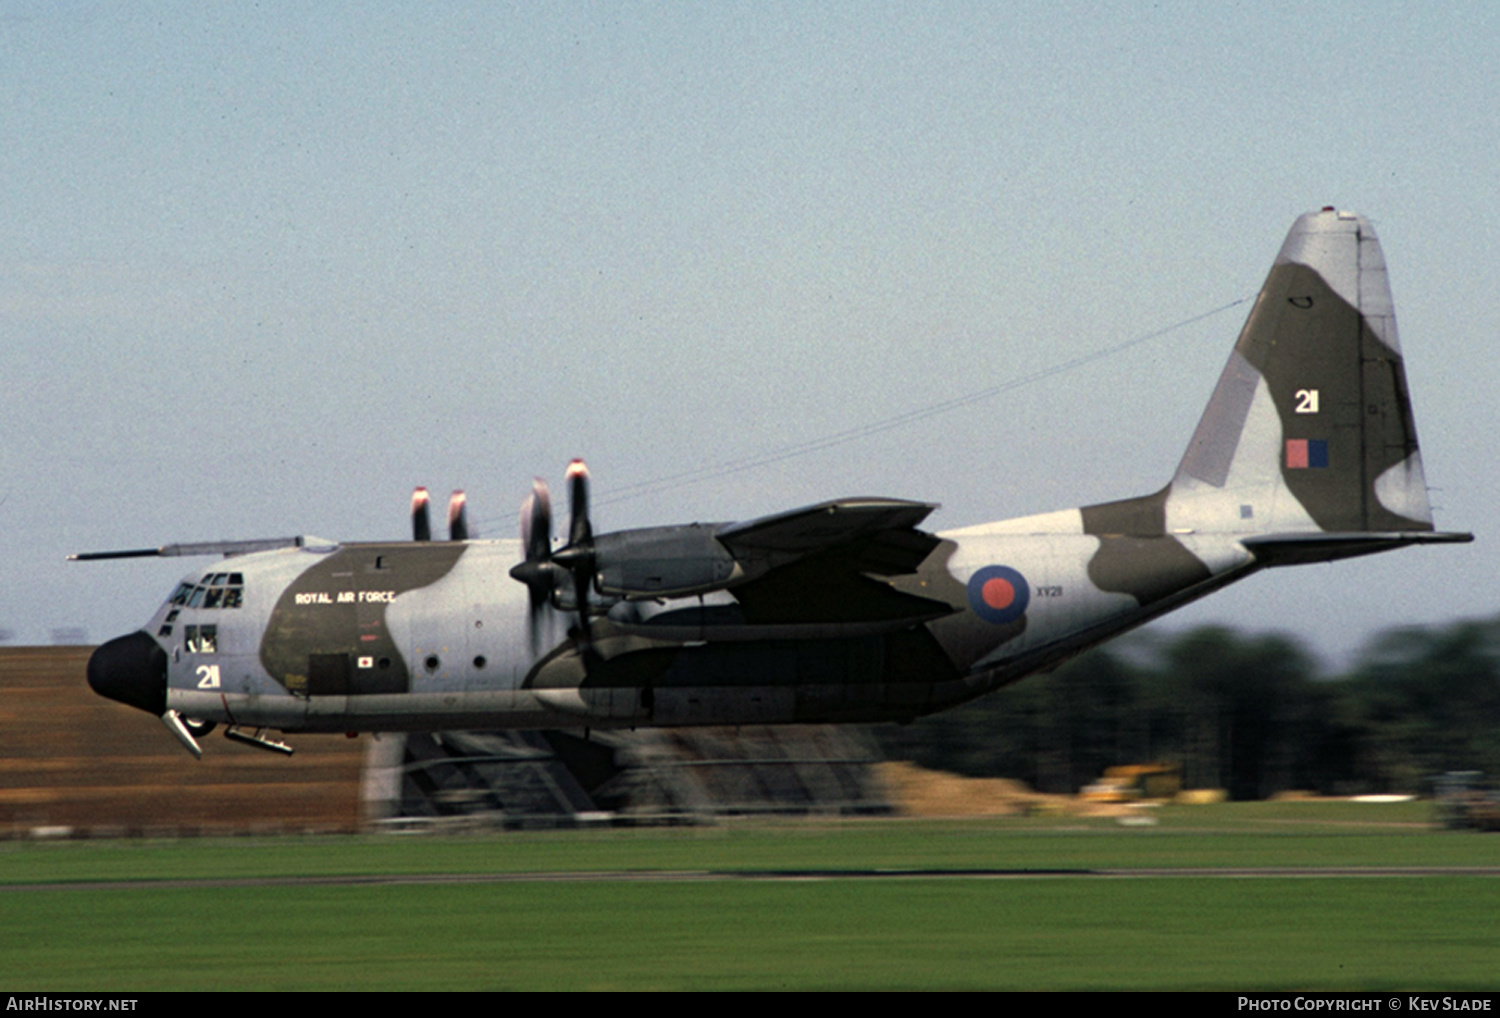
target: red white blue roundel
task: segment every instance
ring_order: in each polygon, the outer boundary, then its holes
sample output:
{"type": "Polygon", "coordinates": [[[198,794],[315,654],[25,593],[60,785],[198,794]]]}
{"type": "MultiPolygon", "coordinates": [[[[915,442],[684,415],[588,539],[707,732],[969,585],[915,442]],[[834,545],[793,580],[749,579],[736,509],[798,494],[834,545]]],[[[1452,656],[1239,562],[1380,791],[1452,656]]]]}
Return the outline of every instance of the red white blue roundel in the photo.
{"type": "Polygon", "coordinates": [[[1017,570],[1004,566],[987,566],[976,571],[971,577],[967,586],[968,599],[971,610],[982,619],[993,624],[1005,624],[1020,618],[1029,604],[1030,588],[1025,578],[1017,570]]]}

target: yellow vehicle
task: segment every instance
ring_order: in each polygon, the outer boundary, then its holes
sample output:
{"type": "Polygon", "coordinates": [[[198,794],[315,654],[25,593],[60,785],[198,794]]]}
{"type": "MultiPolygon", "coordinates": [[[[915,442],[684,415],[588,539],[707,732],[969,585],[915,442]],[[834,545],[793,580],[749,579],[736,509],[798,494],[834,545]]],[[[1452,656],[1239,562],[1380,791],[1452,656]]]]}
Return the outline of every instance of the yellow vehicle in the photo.
{"type": "Polygon", "coordinates": [[[1080,799],[1092,802],[1127,802],[1145,800],[1167,800],[1173,798],[1182,788],[1181,766],[1174,763],[1157,762],[1107,768],[1102,778],[1081,790],[1080,799]]]}

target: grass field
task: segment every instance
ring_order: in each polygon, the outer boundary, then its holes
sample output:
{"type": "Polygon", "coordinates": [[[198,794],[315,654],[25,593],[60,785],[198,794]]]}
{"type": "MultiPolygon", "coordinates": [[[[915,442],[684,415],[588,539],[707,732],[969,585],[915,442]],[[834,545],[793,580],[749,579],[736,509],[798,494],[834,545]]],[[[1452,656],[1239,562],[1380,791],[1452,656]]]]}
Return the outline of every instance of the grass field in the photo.
{"type": "Polygon", "coordinates": [[[458,838],[409,837],[23,843],[0,845],[0,952],[0,985],[38,989],[155,989],[1148,988],[1494,989],[1500,986],[1500,877],[1471,875],[1285,875],[1275,869],[1500,867],[1500,837],[1432,830],[1427,806],[1293,803],[1166,809],[1152,828],[1123,828],[1104,821],[853,821],[728,824],[709,828],[530,833],[458,838]],[[504,881],[216,884],[244,878],[374,878],[401,875],[519,875],[504,881]],[[1256,876],[1098,876],[1088,870],[1159,870],[1254,867],[1256,876]],[[594,879],[526,879],[525,874],[611,874],[594,879]],[[892,879],[864,876],[873,871],[921,873],[892,879]]]}

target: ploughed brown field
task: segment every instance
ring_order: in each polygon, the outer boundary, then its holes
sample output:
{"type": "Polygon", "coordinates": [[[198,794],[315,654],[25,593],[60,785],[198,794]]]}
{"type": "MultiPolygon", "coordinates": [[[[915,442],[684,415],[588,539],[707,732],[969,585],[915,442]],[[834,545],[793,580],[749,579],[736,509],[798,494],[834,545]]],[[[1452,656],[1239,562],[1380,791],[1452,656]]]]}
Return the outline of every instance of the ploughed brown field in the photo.
{"type": "Polygon", "coordinates": [[[323,735],[289,739],[297,753],[290,758],[229,742],[218,730],[201,739],[205,758],[196,762],[156,718],[97,696],[88,686],[84,672],[92,647],[0,647],[0,838],[44,827],[67,827],[93,835],[325,831],[351,831],[358,828],[363,747],[368,735],[353,739],[323,735]]]}

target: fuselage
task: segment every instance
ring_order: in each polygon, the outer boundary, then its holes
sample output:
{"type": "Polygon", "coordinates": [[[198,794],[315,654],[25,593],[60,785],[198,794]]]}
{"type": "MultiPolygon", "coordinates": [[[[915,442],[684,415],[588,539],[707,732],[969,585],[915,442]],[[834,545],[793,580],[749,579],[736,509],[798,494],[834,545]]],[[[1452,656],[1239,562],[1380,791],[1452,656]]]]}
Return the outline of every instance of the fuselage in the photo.
{"type": "Polygon", "coordinates": [[[1058,662],[1253,569],[1254,559],[1235,538],[1129,537],[1086,533],[1082,511],[1070,510],[936,535],[937,544],[916,571],[881,582],[940,606],[927,621],[842,619],[835,603],[823,615],[757,626],[714,614],[734,605],[734,588],[690,598],[598,601],[587,646],[580,643],[573,615],[558,610],[545,614],[539,640],[528,639],[528,591],[507,574],[522,554],[517,541],[362,543],[278,550],[224,560],[186,577],[127,647],[101,648],[101,665],[157,682],[149,665],[120,669],[120,654],[163,661],[164,707],[191,719],[296,731],[435,730],[449,728],[589,727],[905,720],[962,702],[1058,662]],[[1109,589],[1110,558],[1129,569],[1129,589],[1109,589]]]}

